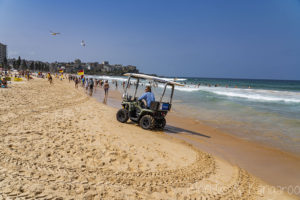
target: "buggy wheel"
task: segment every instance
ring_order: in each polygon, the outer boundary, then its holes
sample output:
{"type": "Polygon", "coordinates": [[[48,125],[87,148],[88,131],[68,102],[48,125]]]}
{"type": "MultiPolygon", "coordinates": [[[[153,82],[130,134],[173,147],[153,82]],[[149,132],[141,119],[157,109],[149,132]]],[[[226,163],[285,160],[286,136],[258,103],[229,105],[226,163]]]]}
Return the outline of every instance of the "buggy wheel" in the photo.
{"type": "Polygon", "coordinates": [[[122,123],[123,123],[127,122],[129,118],[128,113],[129,112],[125,109],[121,109],[117,112],[116,116],[117,120],[122,123]]]}
{"type": "Polygon", "coordinates": [[[161,118],[163,119],[157,119],[156,122],[156,127],[159,129],[164,129],[165,125],[166,125],[166,121],[165,118],[161,118]]]}
{"type": "Polygon", "coordinates": [[[144,115],[140,120],[139,125],[140,123],[140,126],[144,129],[153,129],[155,126],[155,119],[150,115],[144,115]]]}

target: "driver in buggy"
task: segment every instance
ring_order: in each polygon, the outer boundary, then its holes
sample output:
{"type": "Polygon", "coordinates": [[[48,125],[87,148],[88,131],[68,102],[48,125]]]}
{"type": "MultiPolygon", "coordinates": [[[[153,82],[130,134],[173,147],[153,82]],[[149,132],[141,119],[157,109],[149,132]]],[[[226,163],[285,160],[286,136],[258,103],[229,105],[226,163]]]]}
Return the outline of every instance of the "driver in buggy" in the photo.
{"type": "Polygon", "coordinates": [[[149,109],[151,104],[151,102],[155,101],[155,97],[153,93],[151,91],[151,86],[146,86],[145,91],[145,92],[142,96],[138,98],[138,101],[140,101],[144,99],[145,100],[147,104],[147,108],[149,109]]]}

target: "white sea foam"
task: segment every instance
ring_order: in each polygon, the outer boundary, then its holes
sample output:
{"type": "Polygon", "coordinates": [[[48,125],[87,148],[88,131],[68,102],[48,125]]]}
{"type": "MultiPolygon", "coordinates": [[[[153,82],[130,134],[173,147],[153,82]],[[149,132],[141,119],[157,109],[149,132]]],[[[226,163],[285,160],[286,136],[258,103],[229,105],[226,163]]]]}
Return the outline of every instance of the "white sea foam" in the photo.
{"type": "Polygon", "coordinates": [[[263,101],[278,101],[296,103],[300,103],[300,95],[292,94],[292,92],[283,92],[280,94],[275,95],[270,93],[270,92],[255,91],[249,92],[244,93],[239,91],[240,92],[229,92],[223,91],[225,92],[219,91],[215,91],[214,93],[221,95],[233,97],[245,98],[254,100],[263,101]]]}
{"type": "Polygon", "coordinates": [[[122,81],[127,81],[127,79],[128,78],[124,77],[119,76],[121,77],[115,76],[106,76],[92,75],[86,75],[87,78],[93,78],[107,80],[113,81],[111,80],[122,81]]]}
{"type": "MultiPolygon", "coordinates": [[[[186,92],[199,92],[203,91],[212,93],[218,95],[224,96],[230,98],[242,98],[254,101],[276,102],[295,103],[300,103],[300,92],[280,91],[273,90],[253,89],[231,88],[220,87],[216,87],[200,86],[198,87],[194,85],[187,85],[183,87],[175,87],[176,90],[186,92]]],[[[111,81],[115,80],[116,81],[127,81],[127,77],[121,76],[98,76],[92,75],[94,76],[86,76],[91,77],[99,79],[103,79],[111,81]]],[[[174,81],[174,78],[162,78],[169,81],[174,81]]],[[[184,81],[187,79],[180,78],[175,81],[184,81]]],[[[164,87],[161,83],[157,85],[161,88],[164,87]]],[[[143,84],[148,82],[142,81],[143,84]]]]}
{"type": "Polygon", "coordinates": [[[293,103],[300,103],[300,93],[298,92],[282,91],[271,90],[255,89],[246,89],[234,88],[216,87],[212,87],[200,86],[199,88],[195,86],[189,85],[184,86],[186,87],[176,87],[176,90],[188,92],[192,92],[203,91],[213,93],[219,95],[230,97],[243,98],[256,101],[282,102],[293,103]]]}
{"type": "Polygon", "coordinates": [[[195,87],[187,87],[189,86],[182,87],[178,86],[178,88],[176,85],[175,89],[180,91],[191,92],[199,91],[203,91],[203,89],[195,87]]]}
{"type": "MultiPolygon", "coordinates": [[[[86,77],[90,78],[88,77],[94,78],[108,80],[126,81],[127,81],[127,78],[129,77],[121,76],[106,76],[102,75],[104,76],[94,75],[86,75],[86,77]]],[[[180,78],[161,78],[167,81],[184,81],[188,79],[180,78]]]]}
{"type": "Polygon", "coordinates": [[[182,78],[161,78],[168,81],[185,81],[188,79],[182,78]]]}

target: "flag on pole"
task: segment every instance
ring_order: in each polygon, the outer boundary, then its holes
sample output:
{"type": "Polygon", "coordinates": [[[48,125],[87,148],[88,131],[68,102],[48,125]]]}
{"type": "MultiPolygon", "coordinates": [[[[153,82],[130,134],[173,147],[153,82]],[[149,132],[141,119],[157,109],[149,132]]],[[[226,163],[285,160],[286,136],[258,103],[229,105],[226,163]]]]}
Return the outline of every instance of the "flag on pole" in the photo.
{"type": "Polygon", "coordinates": [[[59,73],[63,73],[63,70],[61,69],[60,68],[59,73]]]}
{"type": "Polygon", "coordinates": [[[80,72],[79,70],[77,74],[80,75],[84,75],[84,70],[80,70],[80,72]]]}

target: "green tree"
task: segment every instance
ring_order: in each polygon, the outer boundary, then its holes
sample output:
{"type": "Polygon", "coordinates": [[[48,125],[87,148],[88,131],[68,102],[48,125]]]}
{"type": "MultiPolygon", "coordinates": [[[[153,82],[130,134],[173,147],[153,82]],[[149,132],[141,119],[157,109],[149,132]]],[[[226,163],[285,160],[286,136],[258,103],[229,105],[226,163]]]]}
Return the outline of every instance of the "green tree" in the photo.
{"type": "Polygon", "coordinates": [[[15,61],[13,61],[13,68],[16,69],[17,69],[17,62],[15,61]]]}
{"type": "Polygon", "coordinates": [[[28,67],[27,68],[27,64],[25,60],[25,58],[22,62],[21,67],[22,70],[26,70],[28,67]]]}
{"type": "Polygon", "coordinates": [[[34,69],[34,62],[32,62],[29,67],[29,69],[33,71],[34,69]]]}
{"type": "Polygon", "coordinates": [[[35,62],[32,64],[34,65],[33,68],[34,71],[37,71],[37,63],[35,62]]]}
{"type": "Polygon", "coordinates": [[[3,64],[4,69],[8,69],[7,63],[7,59],[8,58],[4,57],[3,64]]]}
{"type": "Polygon", "coordinates": [[[39,61],[37,64],[37,70],[40,71],[41,71],[41,63],[39,61]]]}
{"type": "Polygon", "coordinates": [[[21,59],[19,55],[17,62],[16,60],[16,68],[20,68],[21,63],[21,59]]]}
{"type": "Polygon", "coordinates": [[[38,71],[39,71],[39,63],[37,61],[35,64],[35,70],[38,71]]]}

